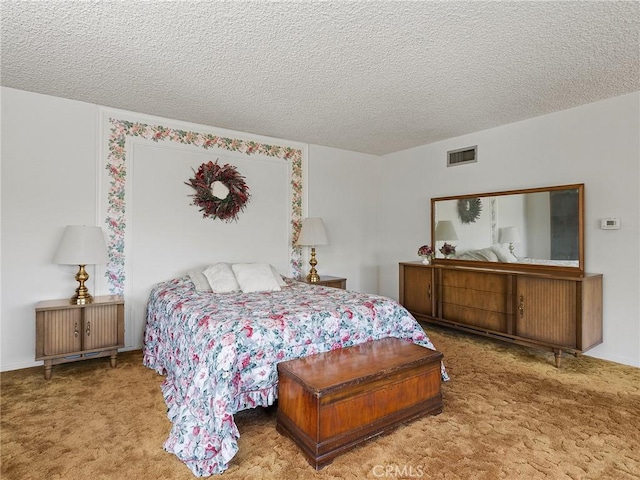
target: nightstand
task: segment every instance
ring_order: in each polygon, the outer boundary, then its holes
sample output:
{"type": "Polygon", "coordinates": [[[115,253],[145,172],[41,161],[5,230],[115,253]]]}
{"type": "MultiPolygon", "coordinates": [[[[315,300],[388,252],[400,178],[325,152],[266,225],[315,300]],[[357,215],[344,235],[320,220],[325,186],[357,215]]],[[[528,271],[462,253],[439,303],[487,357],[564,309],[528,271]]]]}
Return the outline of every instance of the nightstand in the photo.
{"type": "Polygon", "coordinates": [[[304,276],[301,280],[302,282],[307,283],[313,285],[318,285],[342,289],[346,289],[346,278],[325,275],[321,275],[319,281],[314,283],[310,282],[304,276]]]}
{"type": "Polygon", "coordinates": [[[43,360],[45,368],[45,379],[50,379],[52,366],[57,364],[108,356],[112,367],[116,367],[118,348],[124,347],[124,301],[122,296],[96,296],[91,304],[69,304],[69,299],[44,301],[36,304],[36,360],[43,360]]]}

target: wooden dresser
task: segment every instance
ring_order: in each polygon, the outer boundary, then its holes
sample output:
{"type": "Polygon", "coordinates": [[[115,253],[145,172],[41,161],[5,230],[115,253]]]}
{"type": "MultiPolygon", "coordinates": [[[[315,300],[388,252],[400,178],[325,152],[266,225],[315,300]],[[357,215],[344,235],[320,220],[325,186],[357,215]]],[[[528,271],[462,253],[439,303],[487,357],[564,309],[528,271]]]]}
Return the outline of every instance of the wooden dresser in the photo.
{"type": "Polygon", "coordinates": [[[556,366],[561,367],[562,352],[566,351],[577,355],[586,351],[602,342],[602,274],[586,274],[573,276],[565,273],[517,271],[512,269],[484,268],[461,266],[448,266],[443,264],[427,265],[417,262],[403,262],[399,264],[400,283],[399,300],[417,319],[513,343],[551,350],[555,353],[556,366]]]}

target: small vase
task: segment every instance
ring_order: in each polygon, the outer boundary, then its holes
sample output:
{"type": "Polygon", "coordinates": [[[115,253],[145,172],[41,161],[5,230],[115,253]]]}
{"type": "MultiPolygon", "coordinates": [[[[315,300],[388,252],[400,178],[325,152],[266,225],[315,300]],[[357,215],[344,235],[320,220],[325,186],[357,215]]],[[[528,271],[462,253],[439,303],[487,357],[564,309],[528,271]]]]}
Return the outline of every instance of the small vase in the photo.
{"type": "Polygon", "coordinates": [[[422,259],[422,263],[427,265],[431,263],[431,257],[427,256],[423,256],[422,259]]]}

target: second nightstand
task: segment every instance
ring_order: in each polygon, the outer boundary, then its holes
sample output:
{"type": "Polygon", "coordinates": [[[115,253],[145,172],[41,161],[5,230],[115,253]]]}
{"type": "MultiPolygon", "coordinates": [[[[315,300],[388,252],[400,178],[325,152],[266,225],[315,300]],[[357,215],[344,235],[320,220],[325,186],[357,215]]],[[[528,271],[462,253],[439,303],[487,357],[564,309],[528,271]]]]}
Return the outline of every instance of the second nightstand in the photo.
{"type": "Polygon", "coordinates": [[[308,283],[314,285],[318,285],[342,289],[346,289],[346,278],[325,275],[321,275],[319,281],[312,283],[307,280],[306,277],[301,279],[304,283],[308,283]]]}

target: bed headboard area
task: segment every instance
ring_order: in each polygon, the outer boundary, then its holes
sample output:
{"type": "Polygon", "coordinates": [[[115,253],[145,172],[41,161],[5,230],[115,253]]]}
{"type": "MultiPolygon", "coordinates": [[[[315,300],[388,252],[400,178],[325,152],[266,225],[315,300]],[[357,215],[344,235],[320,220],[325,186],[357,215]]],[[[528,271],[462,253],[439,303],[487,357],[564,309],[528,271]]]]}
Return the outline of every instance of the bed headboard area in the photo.
{"type": "Polygon", "coordinates": [[[295,245],[302,218],[304,147],[269,144],[254,140],[221,136],[208,131],[206,127],[185,129],[139,121],[124,120],[105,113],[102,122],[102,156],[104,164],[99,180],[102,191],[100,213],[107,236],[109,261],[104,270],[104,288],[113,294],[122,294],[126,297],[125,346],[141,346],[146,302],[150,289],[156,283],[185,274],[190,269],[202,267],[218,262],[261,262],[273,264],[279,272],[287,276],[299,276],[302,266],[300,248],[295,245]],[[215,161],[221,166],[230,164],[244,179],[251,197],[235,219],[205,218],[197,205],[193,204],[195,190],[188,183],[201,165],[215,161]]]}

